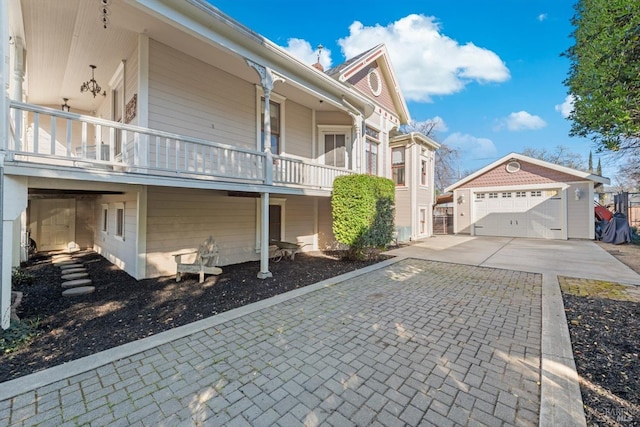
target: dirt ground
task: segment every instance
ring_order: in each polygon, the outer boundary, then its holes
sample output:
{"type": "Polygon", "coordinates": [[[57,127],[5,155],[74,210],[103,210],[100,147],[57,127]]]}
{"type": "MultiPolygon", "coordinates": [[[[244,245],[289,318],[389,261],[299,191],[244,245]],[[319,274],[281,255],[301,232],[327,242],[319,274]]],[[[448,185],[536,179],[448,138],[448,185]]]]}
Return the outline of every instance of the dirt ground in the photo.
{"type": "MultiPolygon", "coordinates": [[[[640,425],[640,362],[639,358],[640,310],[640,291],[637,286],[628,286],[621,284],[601,281],[570,278],[560,278],[565,308],[580,385],[587,422],[588,426],[625,426],[640,425]]],[[[601,247],[635,271],[640,274],[640,246],[630,244],[616,245],[598,242],[601,247]]]]}

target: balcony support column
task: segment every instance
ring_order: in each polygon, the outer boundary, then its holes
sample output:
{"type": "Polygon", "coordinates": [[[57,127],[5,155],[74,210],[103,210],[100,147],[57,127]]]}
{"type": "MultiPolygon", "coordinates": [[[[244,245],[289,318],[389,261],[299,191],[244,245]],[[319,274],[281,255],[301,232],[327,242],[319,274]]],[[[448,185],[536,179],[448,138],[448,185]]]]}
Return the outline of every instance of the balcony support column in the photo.
{"type": "Polygon", "coordinates": [[[266,192],[261,194],[261,233],[260,244],[260,270],[257,276],[260,279],[265,279],[273,276],[269,269],[269,199],[270,193],[266,192]]]}
{"type": "MultiPolygon", "coordinates": [[[[276,74],[269,68],[253,62],[247,59],[247,64],[256,70],[260,77],[260,82],[264,95],[263,127],[264,131],[262,137],[262,148],[265,154],[264,161],[264,183],[267,185],[273,185],[273,167],[274,163],[271,151],[271,131],[270,96],[276,82],[284,82],[285,80],[280,76],[276,74]]],[[[273,276],[269,269],[269,192],[261,193],[260,250],[260,271],[257,276],[260,279],[265,279],[273,276]]]]}

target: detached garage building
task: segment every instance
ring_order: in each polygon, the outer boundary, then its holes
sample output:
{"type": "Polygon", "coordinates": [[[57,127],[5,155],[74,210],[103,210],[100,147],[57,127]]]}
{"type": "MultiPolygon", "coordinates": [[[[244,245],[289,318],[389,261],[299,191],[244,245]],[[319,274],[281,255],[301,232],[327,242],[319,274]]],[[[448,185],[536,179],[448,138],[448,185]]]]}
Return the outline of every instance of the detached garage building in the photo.
{"type": "Polygon", "coordinates": [[[594,239],[594,188],[604,184],[609,184],[609,179],[595,175],[518,154],[512,153],[504,157],[446,188],[444,192],[453,192],[454,212],[454,233],[478,236],[495,236],[558,239],[594,239]]]}

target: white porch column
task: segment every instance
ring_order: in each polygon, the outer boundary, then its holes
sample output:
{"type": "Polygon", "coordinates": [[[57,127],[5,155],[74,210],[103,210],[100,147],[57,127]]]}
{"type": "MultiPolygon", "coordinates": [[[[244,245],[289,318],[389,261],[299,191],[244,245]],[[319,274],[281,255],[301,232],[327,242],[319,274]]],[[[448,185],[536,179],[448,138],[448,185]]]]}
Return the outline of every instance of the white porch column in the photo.
{"type": "Polygon", "coordinates": [[[355,153],[355,162],[350,168],[358,173],[363,173],[363,160],[364,154],[363,131],[363,118],[362,114],[357,114],[352,112],[348,112],[352,119],[355,132],[355,136],[353,140],[352,152],[355,153]]]}
{"type": "Polygon", "coordinates": [[[7,329],[10,324],[11,282],[11,275],[12,271],[15,245],[14,240],[20,237],[14,235],[15,221],[19,219],[22,213],[27,207],[27,177],[16,177],[4,175],[4,159],[0,159],[3,163],[0,167],[0,175],[2,191],[2,268],[0,300],[1,325],[3,329],[7,329]]]}
{"type": "Polygon", "coordinates": [[[4,199],[3,194],[5,190],[4,181],[4,162],[8,147],[9,125],[8,99],[6,89],[8,85],[8,74],[10,58],[9,49],[8,2],[1,2],[0,7],[0,219],[2,223],[0,230],[0,328],[7,329],[10,325],[11,283],[11,239],[12,227],[6,227],[4,223],[4,199]],[[8,228],[8,236],[4,231],[8,228]]]}
{"type": "Polygon", "coordinates": [[[257,276],[260,279],[265,279],[273,276],[269,269],[269,257],[268,259],[269,244],[269,193],[261,193],[261,243],[260,247],[261,249],[260,270],[257,276]]]}
{"type": "MultiPolygon", "coordinates": [[[[271,69],[255,63],[247,59],[247,64],[256,70],[260,77],[264,96],[264,120],[263,125],[264,133],[262,143],[265,154],[264,175],[264,183],[270,186],[273,182],[273,161],[272,154],[270,150],[271,142],[270,101],[270,96],[274,86],[277,81],[285,82],[283,78],[275,74],[271,69]]],[[[263,279],[272,277],[272,273],[269,270],[269,193],[265,192],[261,194],[261,203],[260,234],[261,238],[260,245],[260,271],[256,277],[263,279]]]]}

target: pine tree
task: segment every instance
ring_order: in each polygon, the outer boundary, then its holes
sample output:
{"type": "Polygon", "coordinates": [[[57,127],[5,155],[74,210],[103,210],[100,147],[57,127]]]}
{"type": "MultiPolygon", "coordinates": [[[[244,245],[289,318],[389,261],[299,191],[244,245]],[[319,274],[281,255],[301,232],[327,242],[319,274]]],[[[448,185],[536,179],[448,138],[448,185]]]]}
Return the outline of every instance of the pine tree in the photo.
{"type": "Polygon", "coordinates": [[[597,167],[597,172],[596,172],[598,176],[602,176],[602,172],[601,161],[599,157],[597,167]]]}
{"type": "Polygon", "coordinates": [[[588,161],[588,171],[589,173],[593,173],[593,162],[592,151],[590,151],[588,161]]]}

